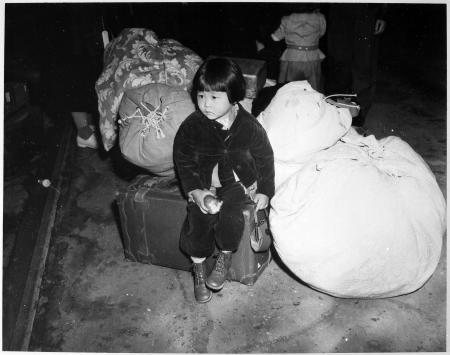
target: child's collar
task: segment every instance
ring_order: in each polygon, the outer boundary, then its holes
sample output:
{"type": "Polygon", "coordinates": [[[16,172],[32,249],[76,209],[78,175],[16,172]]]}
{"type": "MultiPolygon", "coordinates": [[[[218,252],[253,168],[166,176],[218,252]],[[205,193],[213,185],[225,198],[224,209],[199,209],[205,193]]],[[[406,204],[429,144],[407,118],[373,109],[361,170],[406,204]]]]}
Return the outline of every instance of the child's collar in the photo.
{"type": "Polygon", "coordinates": [[[219,119],[216,121],[221,124],[223,130],[227,130],[231,127],[237,116],[239,111],[239,104],[234,104],[232,108],[231,109],[230,115],[228,116],[226,120],[222,120],[222,121],[219,119]]]}

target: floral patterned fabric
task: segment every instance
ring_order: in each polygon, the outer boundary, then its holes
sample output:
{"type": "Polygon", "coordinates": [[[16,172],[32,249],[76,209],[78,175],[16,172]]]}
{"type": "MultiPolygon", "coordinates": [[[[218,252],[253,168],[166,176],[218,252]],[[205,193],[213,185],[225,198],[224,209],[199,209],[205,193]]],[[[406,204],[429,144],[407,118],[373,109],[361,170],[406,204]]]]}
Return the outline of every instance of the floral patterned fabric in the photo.
{"type": "Polygon", "coordinates": [[[117,136],[117,125],[116,121],[120,103],[125,92],[130,89],[135,89],[153,83],[160,83],[188,90],[195,74],[202,61],[197,54],[174,39],[164,39],[160,40],[154,31],[142,28],[123,29],[120,35],[110,42],[105,50],[104,57],[104,69],[96,83],[96,90],[98,98],[99,124],[104,147],[107,152],[114,146],[117,136]]]}

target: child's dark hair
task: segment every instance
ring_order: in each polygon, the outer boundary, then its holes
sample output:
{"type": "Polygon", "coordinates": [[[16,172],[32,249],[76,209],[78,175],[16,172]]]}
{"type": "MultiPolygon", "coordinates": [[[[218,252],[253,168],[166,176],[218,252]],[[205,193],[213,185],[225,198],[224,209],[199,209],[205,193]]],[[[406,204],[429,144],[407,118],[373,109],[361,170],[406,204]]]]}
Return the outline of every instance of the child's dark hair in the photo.
{"type": "Polygon", "coordinates": [[[204,61],[196,73],[193,81],[192,96],[194,102],[197,102],[197,93],[200,91],[217,91],[226,92],[230,103],[235,103],[240,101],[245,98],[246,83],[240,68],[233,60],[225,57],[211,57],[204,61]]]}

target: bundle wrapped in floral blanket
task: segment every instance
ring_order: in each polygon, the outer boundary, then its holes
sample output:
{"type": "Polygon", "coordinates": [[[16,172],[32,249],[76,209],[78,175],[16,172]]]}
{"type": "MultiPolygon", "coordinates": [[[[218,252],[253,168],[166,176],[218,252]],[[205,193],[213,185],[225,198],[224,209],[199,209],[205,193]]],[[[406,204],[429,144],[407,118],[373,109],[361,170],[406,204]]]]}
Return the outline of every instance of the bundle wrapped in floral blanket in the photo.
{"type": "Polygon", "coordinates": [[[99,124],[104,148],[108,151],[114,146],[117,136],[117,116],[121,102],[125,92],[150,84],[164,84],[169,86],[188,90],[195,74],[202,61],[197,54],[174,39],[159,39],[154,31],[142,28],[123,29],[120,35],[110,42],[105,50],[104,57],[104,69],[96,83],[96,91],[98,96],[99,124]]]}

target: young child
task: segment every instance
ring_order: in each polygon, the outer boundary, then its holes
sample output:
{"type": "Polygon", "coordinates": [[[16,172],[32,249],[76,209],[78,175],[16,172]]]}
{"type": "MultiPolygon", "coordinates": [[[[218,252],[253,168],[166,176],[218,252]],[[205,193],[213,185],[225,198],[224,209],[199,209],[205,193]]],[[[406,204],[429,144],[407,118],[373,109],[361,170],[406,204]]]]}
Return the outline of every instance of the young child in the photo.
{"type": "Polygon", "coordinates": [[[274,41],[280,41],[284,39],[286,43],[286,48],[280,59],[280,67],[278,83],[283,83],[300,80],[307,80],[315,91],[323,92],[323,88],[321,64],[325,56],[319,48],[319,39],[325,34],[326,28],[326,21],[324,15],[317,10],[317,5],[309,4],[303,4],[302,12],[297,13],[293,13],[288,16],[282,17],[280,26],[271,36],[274,41]]]}
{"type": "Polygon", "coordinates": [[[182,229],[180,241],[180,248],[190,256],[193,262],[195,299],[200,303],[208,302],[212,296],[211,290],[219,290],[223,287],[228,270],[231,265],[232,253],[238,248],[244,227],[243,209],[247,203],[256,203],[256,209],[267,208],[270,199],[274,194],[274,164],[273,151],[265,131],[252,115],[243,109],[238,102],[244,98],[246,84],[239,66],[228,58],[216,57],[205,61],[198,70],[193,82],[192,95],[198,110],[188,116],[179,128],[174,141],[174,162],[181,185],[188,198],[188,214],[182,229]],[[218,213],[210,212],[204,202],[205,196],[217,196],[222,202],[218,213]],[[206,279],[205,262],[206,258],[213,254],[216,244],[220,252],[210,275],[206,279]]]}

